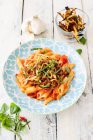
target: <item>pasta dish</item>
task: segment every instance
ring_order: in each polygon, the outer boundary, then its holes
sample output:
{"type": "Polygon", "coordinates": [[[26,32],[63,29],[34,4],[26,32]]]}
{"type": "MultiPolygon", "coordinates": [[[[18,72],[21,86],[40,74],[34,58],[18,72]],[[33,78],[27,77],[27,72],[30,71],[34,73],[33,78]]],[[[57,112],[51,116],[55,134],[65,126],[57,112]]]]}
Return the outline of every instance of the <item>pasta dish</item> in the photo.
{"type": "Polygon", "coordinates": [[[17,63],[19,68],[19,72],[20,73],[16,74],[16,81],[21,91],[31,98],[35,98],[35,99],[44,101],[45,105],[46,105],[51,101],[55,100],[59,100],[60,98],[66,94],[69,89],[71,82],[75,74],[73,70],[73,66],[74,68],[75,64],[70,63],[67,56],[53,53],[53,51],[48,48],[34,48],[36,51],[29,56],[29,57],[25,59],[21,59],[19,56],[17,59],[17,63]]]}

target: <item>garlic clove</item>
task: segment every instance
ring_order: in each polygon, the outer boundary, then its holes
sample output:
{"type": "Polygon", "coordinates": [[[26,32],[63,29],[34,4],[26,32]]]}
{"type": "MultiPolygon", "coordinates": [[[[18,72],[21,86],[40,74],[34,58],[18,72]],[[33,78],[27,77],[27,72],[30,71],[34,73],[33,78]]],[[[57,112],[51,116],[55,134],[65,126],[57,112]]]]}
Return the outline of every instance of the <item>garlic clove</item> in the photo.
{"type": "Polygon", "coordinates": [[[29,18],[25,20],[22,24],[21,28],[23,32],[28,32],[28,29],[31,33],[31,26],[30,28],[31,24],[31,19],[29,18]]]}
{"type": "Polygon", "coordinates": [[[36,16],[34,17],[33,18],[31,22],[31,26],[32,32],[36,35],[38,35],[45,31],[45,26],[42,20],[40,19],[36,16]]]}
{"type": "Polygon", "coordinates": [[[27,24],[27,31],[30,33],[32,33],[32,28],[30,20],[27,24]]]}
{"type": "Polygon", "coordinates": [[[23,32],[34,33],[32,34],[39,35],[40,34],[46,30],[45,27],[45,26],[42,20],[36,15],[36,16],[31,17],[33,18],[26,19],[23,23],[21,28],[23,32]]]}

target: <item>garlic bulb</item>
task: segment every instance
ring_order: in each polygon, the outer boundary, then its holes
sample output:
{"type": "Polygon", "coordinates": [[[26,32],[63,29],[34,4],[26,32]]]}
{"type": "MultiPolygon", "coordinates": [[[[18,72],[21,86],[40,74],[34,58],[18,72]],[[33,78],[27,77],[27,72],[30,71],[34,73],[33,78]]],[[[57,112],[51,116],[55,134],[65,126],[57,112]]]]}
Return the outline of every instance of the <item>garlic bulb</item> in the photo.
{"type": "Polygon", "coordinates": [[[41,19],[40,19],[37,17],[33,17],[31,24],[32,32],[37,35],[38,35],[45,31],[45,26],[41,19]]]}
{"type": "MultiPolygon", "coordinates": [[[[31,24],[31,20],[30,19],[26,19],[22,24],[21,28],[23,32],[28,32],[28,27],[31,27],[29,25],[31,24]]],[[[30,30],[31,30],[31,29],[30,28],[30,30]]]]}
{"type": "Polygon", "coordinates": [[[37,16],[33,16],[32,19],[29,19],[24,22],[23,21],[22,27],[22,31],[32,33],[36,35],[38,35],[45,31],[45,29],[46,31],[45,26],[42,20],[37,16]]]}

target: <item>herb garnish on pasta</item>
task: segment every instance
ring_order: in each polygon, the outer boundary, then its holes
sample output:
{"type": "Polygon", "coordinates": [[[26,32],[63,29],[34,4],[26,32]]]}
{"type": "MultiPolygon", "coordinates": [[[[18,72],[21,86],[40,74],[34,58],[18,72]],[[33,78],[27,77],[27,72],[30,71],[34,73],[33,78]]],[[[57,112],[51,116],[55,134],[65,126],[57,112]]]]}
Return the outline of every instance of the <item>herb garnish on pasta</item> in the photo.
{"type": "Polygon", "coordinates": [[[37,50],[27,58],[25,59],[17,58],[17,62],[19,69],[20,70],[18,74],[16,74],[16,81],[22,92],[24,92],[28,96],[32,98],[34,98],[38,100],[44,100],[46,106],[50,101],[59,99],[64,95],[65,95],[68,90],[70,86],[70,84],[74,76],[74,71],[72,70],[75,65],[75,64],[70,63],[67,56],[53,53],[53,51],[48,48],[43,48],[37,50]]]}

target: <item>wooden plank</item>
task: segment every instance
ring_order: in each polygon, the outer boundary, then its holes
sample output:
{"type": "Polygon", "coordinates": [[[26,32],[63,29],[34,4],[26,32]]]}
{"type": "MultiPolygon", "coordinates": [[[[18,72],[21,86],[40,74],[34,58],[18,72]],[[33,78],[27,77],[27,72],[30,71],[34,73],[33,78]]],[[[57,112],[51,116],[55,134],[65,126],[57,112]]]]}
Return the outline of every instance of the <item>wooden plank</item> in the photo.
{"type": "MultiPolygon", "coordinates": [[[[9,103],[11,102],[11,100],[6,93],[4,88],[3,85],[2,77],[3,67],[6,60],[11,51],[12,51],[17,47],[18,47],[20,43],[19,41],[20,35],[21,19],[22,0],[18,1],[20,0],[10,0],[8,1],[4,0],[0,0],[0,49],[1,47],[0,52],[0,105],[4,103],[4,102],[9,103]]],[[[14,137],[13,133],[10,132],[4,129],[1,129],[0,140],[5,140],[3,139],[12,140],[14,139],[14,137]]]]}
{"type": "MultiPolygon", "coordinates": [[[[88,58],[87,45],[83,46],[78,44],[79,43],[73,43],[69,44],[74,47],[73,48],[77,49],[78,48],[82,48],[83,50],[83,52],[82,57],[85,63],[87,70],[88,79],[86,88],[84,93],[76,104],[75,104],[67,110],[62,112],[58,113],[57,118],[57,139],[60,140],[70,140],[68,139],[75,140],[84,140],[93,139],[93,135],[91,133],[93,124],[92,120],[93,112],[92,105],[93,107],[93,99],[90,76],[90,70],[88,58]],[[91,124],[88,123],[91,122],[91,124]],[[86,111],[87,109],[87,113],[86,111]]],[[[59,11],[65,7],[66,6],[82,8],[81,0],[77,0],[72,2],[71,0],[60,0],[58,1],[54,0],[54,18],[56,15],[57,11],[59,11]]],[[[64,37],[60,36],[55,24],[54,25],[54,38],[58,40],[64,40],[64,37]]],[[[85,3],[86,5],[86,1],[84,1],[85,3]]],[[[92,9],[92,4],[91,7],[92,9]]],[[[92,32],[91,35],[92,36],[92,32]]],[[[92,37],[91,38],[92,41],[92,37]]],[[[87,3],[88,5],[88,2],[87,3]]],[[[87,8],[87,5],[86,6],[87,8]]]]}
{"type": "MultiPolygon", "coordinates": [[[[56,124],[55,115],[33,115],[29,112],[24,110],[23,113],[23,115],[29,116],[28,117],[31,121],[30,128],[31,126],[31,131],[26,135],[23,136],[23,140],[29,139],[30,140],[56,140],[56,124]]],[[[45,22],[47,31],[44,33],[38,36],[37,38],[43,37],[52,38],[53,36],[53,32],[52,15],[52,1],[48,0],[47,1],[41,0],[37,1],[39,0],[25,0],[24,3],[24,4],[23,21],[28,18],[29,18],[34,15],[39,15],[40,18],[45,22]]]]}
{"type": "Polygon", "coordinates": [[[87,37],[87,41],[88,39],[87,43],[87,47],[89,56],[89,62],[91,71],[90,75],[91,75],[92,91],[93,93],[93,62],[92,64],[93,58],[93,40],[92,36],[93,32],[92,34],[93,27],[93,23],[92,25],[93,21],[93,17],[92,19],[93,13],[93,1],[91,0],[90,1],[86,0],[82,0],[83,10],[88,14],[89,18],[89,25],[87,31],[87,35],[86,33],[87,37]]]}

